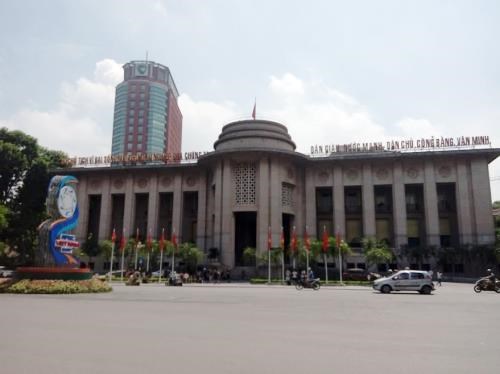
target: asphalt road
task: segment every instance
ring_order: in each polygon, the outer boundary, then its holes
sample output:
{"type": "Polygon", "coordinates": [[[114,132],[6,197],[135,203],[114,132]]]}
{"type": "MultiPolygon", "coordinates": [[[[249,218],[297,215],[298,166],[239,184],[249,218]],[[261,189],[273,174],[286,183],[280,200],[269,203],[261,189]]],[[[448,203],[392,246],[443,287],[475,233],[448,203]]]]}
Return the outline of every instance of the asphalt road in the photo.
{"type": "Polygon", "coordinates": [[[113,293],[78,295],[0,295],[0,373],[204,373],[302,373],[306,374],[321,373],[499,373],[500,367],[500,295],[490,292],[475,294],[470,284],[445,284],[430,296],[414,293],[382,295],[364,287],[336,287],[298,291],[291,287],[275,286],[221,285],[196,285],[180,287],[166,287],[158,284],[127,287],[115,283],[113,293]]]}

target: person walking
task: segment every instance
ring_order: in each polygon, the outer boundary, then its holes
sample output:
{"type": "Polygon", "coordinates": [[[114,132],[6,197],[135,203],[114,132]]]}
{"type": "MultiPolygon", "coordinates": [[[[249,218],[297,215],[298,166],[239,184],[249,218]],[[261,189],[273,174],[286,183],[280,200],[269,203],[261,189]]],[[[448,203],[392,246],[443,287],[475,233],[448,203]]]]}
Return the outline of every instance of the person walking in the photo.
{"type": "Polygon", "coordinates": [[[437,284],[440,286],[442,286],[442,273],[439,271],[438,270],[436,275],[437,279],[437,284]]]}

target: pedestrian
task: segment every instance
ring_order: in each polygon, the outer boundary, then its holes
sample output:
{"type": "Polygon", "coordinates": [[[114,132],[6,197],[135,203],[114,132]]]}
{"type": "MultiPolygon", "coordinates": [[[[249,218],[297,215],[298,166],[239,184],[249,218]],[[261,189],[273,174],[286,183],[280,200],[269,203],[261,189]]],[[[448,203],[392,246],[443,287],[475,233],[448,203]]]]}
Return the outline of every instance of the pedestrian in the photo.
{"type": "Polygon", "coordinates": [[[437,277],[437,284],[440,286],[442,286],[441,281],[442,283],[442,273],[439,271],[438,270],[436,275],[437,277]]]}
{"type": "Polygon", "coordinates": [[[433,278],[433,270],[429,270],[428,272],[432,281],[433,278]]]}
{"type": "Polygon", "coordinates": [[[287,285],[291,285],[291,273],[289,269],[287,269],[285,273],[285,280],[287,285]]]}

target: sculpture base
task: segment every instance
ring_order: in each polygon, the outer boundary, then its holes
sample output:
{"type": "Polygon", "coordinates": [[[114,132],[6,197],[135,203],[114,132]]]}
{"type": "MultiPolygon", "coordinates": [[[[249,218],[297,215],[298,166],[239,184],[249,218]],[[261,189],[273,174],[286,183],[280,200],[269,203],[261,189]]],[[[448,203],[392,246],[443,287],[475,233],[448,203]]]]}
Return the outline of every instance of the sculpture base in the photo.
{"type": "Polygon", "coordinates": [[[33,279],[56,280],[87,280],[92,278],[93,274],[91,270],[87,268],[82,269],[80,268],[51,267],[17,267],[15,274],[15,278],[20,279],[33,279]]]}

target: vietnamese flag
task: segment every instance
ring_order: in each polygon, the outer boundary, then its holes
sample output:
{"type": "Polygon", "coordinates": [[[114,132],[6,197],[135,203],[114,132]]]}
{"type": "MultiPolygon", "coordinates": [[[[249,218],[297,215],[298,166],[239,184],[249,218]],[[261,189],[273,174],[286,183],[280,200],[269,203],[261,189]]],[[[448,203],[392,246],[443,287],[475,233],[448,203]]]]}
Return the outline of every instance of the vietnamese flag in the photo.
{"type": "Polygon", "coordinates": [[[175,233],[175,229],[174,229],[172,234],[171,241],[175,249],[177,248],[177,238],[175,233]]]}
{"type": "Polygon", "coordinates": [[[115,228],[113,228],[111,239],[112,243],[114,244],[116,241],[116,235],[115,228]]]}
{"type": "Polygon", "coordinates": [[[268,241],[267,239],[268,250],[270,251],[272,247],[272,239],[271,228],[269,225],[268,234],[268,241]]]}
{"type": "Polygon", "coordinates": [[[151,230],[149,230],[149,231],[146,244],[149,251],[152,249],[152,243],[151,230]]]}
{"type": "Polygon", "coordinates": [[[291,250],[292,252],[296,252],[297,250],[297,242],[296,229],[294,225],[293,229],[291,241],[291,250]]]}
{"type": "Polygon", "coordinates": [[[326,228],[326,226],[324,226],[322,242],[322,248],[324,252],[327,252],[329,244],[328,241],[328,234],[326,228]]]}
{"type": "Polygon", "coordinates": [[[309,253],[310,249],[310,239],[308,235],[307,229],[307,225],[306,228],[304,236],[304,244],[306,248],[306,249],[309,253]]]}
{"type": "Polygon", "coordinates": [[[164,228],[162,228],[162,231],[159,243],[159,250],[162,252],[164,249],[164,240],[165,242],[164,233],[164,228]]]}
{"type": "Polygon", "coordinates": [[[285,249],[285,245],[284,230],[282,226],[281,230],[280,243],[280,247],[283,251],[285,249]]]}
{"type": "Polygon", "coordinates": [[[122,252],[124,251],[126,242],[125,241],[125,229],[123,229],[123,231],[120,242],[120,251],[122,252]]]}

